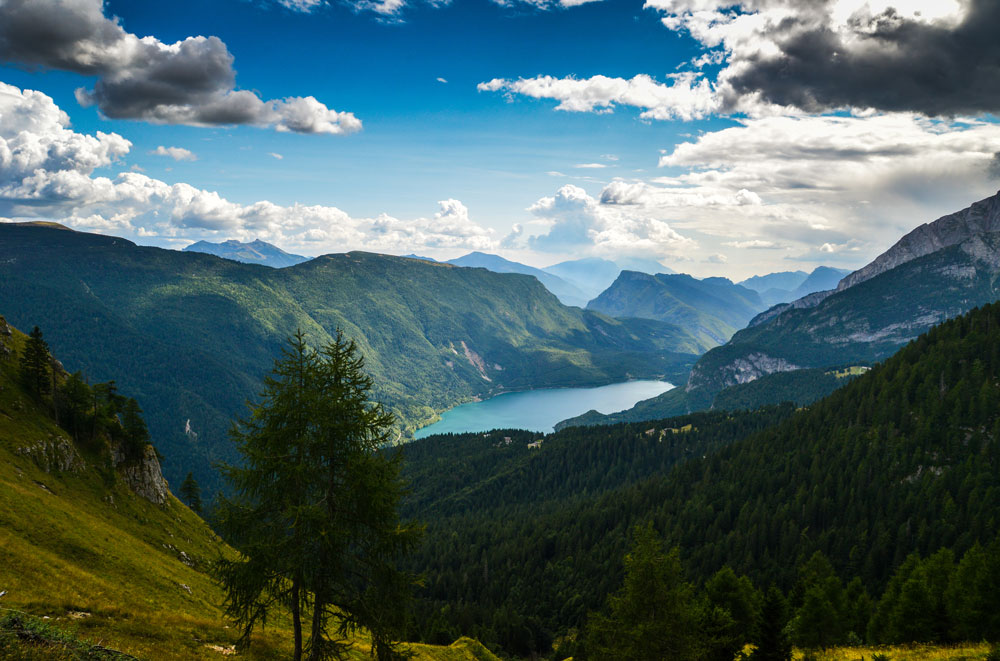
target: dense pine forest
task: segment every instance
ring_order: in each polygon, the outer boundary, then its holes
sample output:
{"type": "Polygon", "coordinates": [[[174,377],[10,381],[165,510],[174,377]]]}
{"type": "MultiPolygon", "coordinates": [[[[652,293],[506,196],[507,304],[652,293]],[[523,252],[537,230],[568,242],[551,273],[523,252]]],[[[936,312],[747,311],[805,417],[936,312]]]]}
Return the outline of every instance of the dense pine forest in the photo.
{"type": "Polygon", "coordinates": [[[727,566],[761,590],[773,584],[790,598],[794,640],[808,648],[849,641],[1000,639],[995,613],[1000,611],[993,588],[998,579],[996,536],[1000,507],[1000,309],[995,303],[938,326],[874,369],[806,409],[795,412],[788,406],[741,413],[707,413],[654,422],[598,428],[570,428],[544,438],[537,450],[526,446],[539,437],[516,432],[425,439],[405,448],[408,474],[414,486],[406,513],[428,522],[426,544],[413,562],[427,572],[424,615],[414,623],[411,635],[432,639],[462,631],[517,655],[546,652],[554,639],[585,629],[588,618],[623,582],[623,558],[636,525],[651,524],[668,549],[677,547],[686,578],[699,587],[727,566]],[[933,628],[920,628],[928,613],[935,613],[933,628]],[[810,639],[821,628],[832,633],[810,639]]]}

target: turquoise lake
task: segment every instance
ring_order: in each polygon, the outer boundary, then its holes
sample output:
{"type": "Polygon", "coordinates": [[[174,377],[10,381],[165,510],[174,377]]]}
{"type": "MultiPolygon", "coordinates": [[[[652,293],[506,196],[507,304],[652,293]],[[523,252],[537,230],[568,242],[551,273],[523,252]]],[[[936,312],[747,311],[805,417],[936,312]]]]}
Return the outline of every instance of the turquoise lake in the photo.
{"type": "Polygon", "coordinates": [[[639,401],[652,398],[674,387],[668,382],[646,380],[625,382],[598,387],[582,388],[542,389],[502,394],[486,400],[464,404],[443,413],[440,421],[416,431],[415,438],[423,438],[432,434],[478,432],[501,428],[516,428],[548,433],[553,431],[555,423],[594,409],[602,413],[611,413],[629,408],[639,401]]]}

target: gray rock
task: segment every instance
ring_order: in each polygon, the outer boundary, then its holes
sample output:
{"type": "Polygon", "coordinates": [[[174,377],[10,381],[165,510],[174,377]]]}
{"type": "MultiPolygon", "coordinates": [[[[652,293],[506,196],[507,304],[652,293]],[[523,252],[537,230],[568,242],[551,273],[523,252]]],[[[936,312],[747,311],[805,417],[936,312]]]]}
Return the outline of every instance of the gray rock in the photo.
{"type": "Polygon", "coordinates": [[[838,292],[865,281],[909,261],[932,253],[946,247],[962,243],[976,235],[1000,231],[1000,192],[995,196],[976,202],[967,208],[918,227],[906,235],[887,251],[863,268],[845,277],[838,286],[838,292]]]}
{"type": "Polygon", "coordinates": [[[131,490],[139,496],[157,505],[162,505],[166,502],[168,491],[168,486],[162,475],[161,468],[154,449],[150,444],[145,450],[142,459],[138,461],[127,461],[120,448],[115,453],[115,463],[120,473],[131,490]]]}

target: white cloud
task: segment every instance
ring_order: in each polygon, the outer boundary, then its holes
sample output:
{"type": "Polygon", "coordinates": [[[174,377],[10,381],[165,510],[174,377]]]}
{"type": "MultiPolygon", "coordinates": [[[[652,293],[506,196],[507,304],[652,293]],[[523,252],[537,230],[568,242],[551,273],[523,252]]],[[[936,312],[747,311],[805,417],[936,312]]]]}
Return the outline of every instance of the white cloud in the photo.
{"type": "Polygon", "coordinates": [[[551,99],[559,101],[556,111],[610,113],[619,105],[642,108],[641,117],[649,119],[678,119],[689,120],[703,118],[719,109],[721,101],[715,94],[709,81],[694,72],[669,74],[670,84],[660,83],[644,73],[629,79],[615,78],[599,75],[584,79],[543,76],[519,80],[495,79],[477,85],[478,91],[503,92],[508,95],[518,94],[537,99],[551,99]]]}
{"type": "Polygon", "coordinates": [[[605,164],[599,163],[583,163],[574,165],[573,167],[581,169],[603,169],[609,166],[605,164]]]}
{"type": "Polygon", "coordinates": [[[282,154],[274,152],[269,152],[268,155],[277,160],[283,160],[284,156],[282,154]]]}
{"type": "Polygon", "coordinates": [[[540,76],[515,80],[498,78],[480,84],[480,90],[559,101],[555,109],[576,112],[611,112],[620,105],[641,109],[641,117],[654,120],[699,119],[715,113],[750,116],[873,109],[885,112],[918,112],[930,116],[995,113],[1000,109],[1000,85],[995,66],[1000,50],[993,28],[1000,22],[1000,3],[989,1],[939,0],[647,0],[644,7],[657,11],[665,28],[692,37],[705,51],[677,68],[681,70],[657,80],[643,73],[629,79],[595,76],[585,79],[540,76]],[[720,67],[710,75],[702,69],[720,67]]]}
{"type": "Polygon", "coordinates": [[[785,246],[779,243],[773,241],[758,239],[754,239],[752,240],[724,242],[723,245],[740,249],[778,250],[779,249],[783,249],[785,246]]]}
{"type": "Polygon", "coordinates": [[[442,77],[438,77],[437,76],[436,81],[443,84],[447,84],[448,82],[449,81],[442,77]]]}
{"type": "MultiPolygon", "coordinates": [[[[103,115],[116,119],[137,119],[155,123],[206,126],[244,124],[304,133],[347,134],[361,130],[362,124],[352,113],[334,111],[310,96],[263,100],[253,91],[236,89],[234,58],[219,37],[192,36],[168,45],[152,36],[140,37],[125,30],[116,18],[105,17],[102,0],[6,0],[0,3],[0,60],[26,66],[69,71],[97,77],[93,89],[77,88],[75,97],[83,106],[97,106],[103,115]]],[[[301,8],[318,4],[309,0],[291,0],[285,5],[301,8]]]]}
{"type": "MultiPolygon", "coordinates": [[[[359,249],[407,253],[418,247],[491,250],[499,246],[493,230],[482,228],[470,218],[468,209],[457,199],[439,201],[439,210],[433,217],[403,220],[384,214],[374,218],[356,218],[335,207],[297,204],[283,206],[264,200],[249,204],[234,203],[218,193],[182,183],[170,184],[130,170],[107,176],[94,176],[97,169],[112,166],[128,154],[132,143],[116,134],[83,135],[70,130],[67,116],[45,94],[0,83],[0,217],[23,219],[41,218],[61,221],[80,229],[161,240],[226,237],[246,240],[257,237],[311,253],[359,249]]],[[[172,155],[168,147],[162,153],[172,155]]]]}
{"type": "Polygon", "coordinates": [[[291,10],[305,13],[309,13],[324,5],[324,0],[275,0],[281,5],[291,10]]]}
{"type": "Polygon", "coordinates": [[[197,160],[197,156],[191,151],[187,149],[179,147],[167,147],[160,145],[155,150],[151,150],[148,154],[167,157],[174,159],[176,161],[193,161],[197,160]]]}
{"type": "Polygon", "coordinates": [[[545,252],[577,254],[581,252],[598,255],[675,256],[696,246],[696,242],[676,232],[665,221],[631,210],[603,204],[586,193],[583,189],[573,185],[565,185],[553,196],[539,199],[528,210],[539,219],[544,228],[544,233],[527,237],[526,242],[531,248],[545,252]]]}

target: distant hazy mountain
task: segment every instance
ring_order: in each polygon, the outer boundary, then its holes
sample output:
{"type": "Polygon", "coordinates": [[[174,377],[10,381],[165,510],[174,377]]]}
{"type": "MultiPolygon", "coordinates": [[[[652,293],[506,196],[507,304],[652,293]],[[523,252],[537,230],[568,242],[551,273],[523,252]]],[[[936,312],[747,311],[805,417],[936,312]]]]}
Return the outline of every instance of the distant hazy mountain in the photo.
{"type": "Polygon", "coordinates": [[[537,279],[564,304],[584,307],[589,299],[585,293],[575,286],[562,278],[540,269],[506,259],[499,256],[480,252],[473,252],[461,257],[444,262],[455,266],[484,268],[497,273],[516,273],[533,276],[537,279]]]}
{"type": "MultiPolygon", "coordinates": [[[[589,416],[585,423],[657,418],[711,406],[716,395],[729,386],[748,383],[771,374],[807,368],[823,368],[880,361],[935,325],[999,298],[997,284],[1000,279],[1000,194],[916,228],[867,266],[841,279],[834,289],[821,290],[787,304],[778,305],[755,317],[747,328],[737,333],[726,345],[711,350],[698,360],[685,386],[638,404],[633,410],[611,417],[589,416]]],[[[816,279],[828,286],[837,275],[829,270],[816,279]]]]}
{"type": "Polygon", "coordinates": [[[824,266],[820,266],[815,269],[806,279],[803,283],[792,292],[792,296],[790,300],[795,300],[816,292],[831,290],[836,289],[841,279],[851,272],[848,270],[824,266]]]}
{"type": "Polygon", "coordinates": [[[252,242],[245,243],[234,240],[229,240],[218,243],[199,241],[184,248],[184,251],[204,253],[244,263],[253,263],[278,268],[292,266],[309,260],[310,258],[285,252],[276,246],[258,239],[252,242]]]}
{"type": "Polygon", "coordinates": [[[675,324],[692,332],[702,341],[705,349],[722,344],[766,307],[757,292],[736,284],[724,278],[708,278],[700,280],[685,274],[664,274],[654,275],[623,270],[613,284],[588,304],[587,309],[602,312],[611,316],[649,318],[675,324]]]}
{"type": "Polygon", "coordinates": [[[801,285],[805,281],[809,274],[803,271],[787,271],[783,272],[778,272],[752,277],[737,283],[740,285],[761,293],[774,289],[792,291],[801,285]]]}
{"type": "Polygon", "coordinates": [[[412,254],[403,255],[403,257],[425,261],[432,262],[437,262],[437,260],[433,258],[428,257],[414,254],[410,253],[412,254]]]}
{"type": "Polygon", "coordinates": [[[670,274],[673,270],[660,264],[654,260],[637,258],[625,258],[614,261],[591,257],[568,261],[545,267],[544,271],[555,275],[571,283],[584,292],[588,300],[595,298],[615,281],[623,270],[629,270],[651,274],[665,273],[670,274]]]}
{"type": "Polygon", "coordinates": [[[846,270],[820,266],[808,274],[802,271],[779,272],[761,276],[755,276],[738,283],[759,293],[764,303],[768,307],[793,301],[815,292],[834,289],[842,278],[850,272],[846,270]]]}

